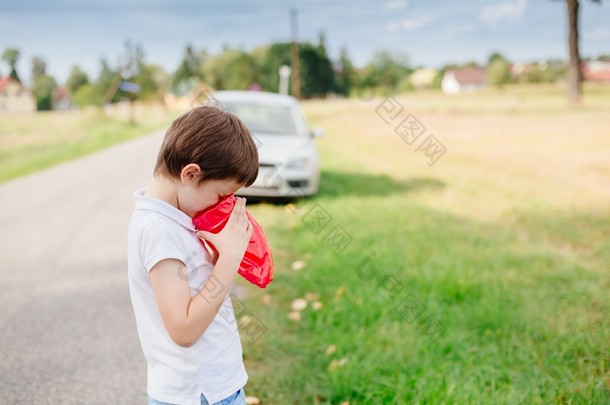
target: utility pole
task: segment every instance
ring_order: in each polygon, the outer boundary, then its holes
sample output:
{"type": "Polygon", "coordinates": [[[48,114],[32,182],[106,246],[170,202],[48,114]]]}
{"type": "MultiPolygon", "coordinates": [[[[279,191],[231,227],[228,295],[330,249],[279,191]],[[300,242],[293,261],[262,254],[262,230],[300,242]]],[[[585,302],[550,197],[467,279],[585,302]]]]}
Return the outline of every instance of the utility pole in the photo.
{"type": "MultiPolygon", "coordinates": [[[[125,43],[127,57],[127,61],[122,73],[122,76],[128,76],[124,79],[131,79],[134,75],[135,69],[134,50],[130,40],[125,43]]],[[[127,96],[129,101],[129,122],[131,125],[135,125],[135,94],[132,92],[128,92],[127,96]]]]}
{"type": "Polygon", "coordinates": [[[299,53],[298,42],[298,13],[296,8],[290,9],[290,21],[292,41],[291,49],[292,93],[295,98],[301,99],[300,69],[299,53]]]}
{"type": "Polygon", "coordinates": [[[110,86],[107,90],[101,102],[101,103],[100,107],[102,108],[113,99],[115,95],[119,88],[119,86],[121,82],[121,74],[120,69],[115,76],[110,86]]]}

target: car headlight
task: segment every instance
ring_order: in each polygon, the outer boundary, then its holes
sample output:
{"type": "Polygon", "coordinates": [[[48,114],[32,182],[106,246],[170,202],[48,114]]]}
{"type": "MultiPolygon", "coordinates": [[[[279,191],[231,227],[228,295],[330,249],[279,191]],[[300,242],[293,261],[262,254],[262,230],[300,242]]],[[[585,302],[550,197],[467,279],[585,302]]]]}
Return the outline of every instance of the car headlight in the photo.
{"type": "Polygon", "coordinates": [[[309,171],[311,170],[313,166],[311,161],[307,158],[296,158],[298,159],[291,160],[286,166],[286,168],[291,169],[295,169],[309,171]]]}

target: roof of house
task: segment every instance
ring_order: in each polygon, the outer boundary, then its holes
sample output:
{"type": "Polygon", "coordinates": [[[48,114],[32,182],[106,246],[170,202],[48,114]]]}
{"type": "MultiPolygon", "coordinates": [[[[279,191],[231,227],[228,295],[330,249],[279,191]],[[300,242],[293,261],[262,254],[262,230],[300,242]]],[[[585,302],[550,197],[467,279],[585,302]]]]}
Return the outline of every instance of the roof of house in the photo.
{"type": "Polygon", "coordinates": [[[452,69],[447,71],[447,73],[451,72],[454,76],[458,83],[462,85],[471,84],[485,84],[485,71],[480,68],[459,68],[457,69],[452,69]]]}
{"type": "Polygon", "coordinates": [[[23,87],[23,85],[12,77],[8,76],[8,77],[0,78],[0,91],[4,90],[4,89],[9,83],[13,82],[21,87],[23,87]]]}
{"type": "Polygon", "coordinates": [[[0,91],[2,91],[6,85],[7,84],[11,81],[14,80],[10,77],[6,77],[4,78],[0,78],[0,91]]]}
{"type": "Polygon", "coordinates": [[[54,98],[65,98],[69,97],[69,91],[67,87],[56,87],[52,90],[52,94],[54,98]]]}

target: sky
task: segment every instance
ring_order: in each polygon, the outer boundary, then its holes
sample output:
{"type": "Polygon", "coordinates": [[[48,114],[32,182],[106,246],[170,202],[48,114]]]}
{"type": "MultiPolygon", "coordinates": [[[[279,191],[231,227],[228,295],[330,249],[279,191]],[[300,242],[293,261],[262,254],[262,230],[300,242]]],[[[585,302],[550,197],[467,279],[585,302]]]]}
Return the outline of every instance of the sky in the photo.
{"type": "MultiPolygon", "coordinates": [[[[273,42],[290,40],[290,8],[298,9],[298,34],[301,41],[317,42],[321,31],[325,34],[327,48],[332,59],[337,59],[342,48],[346,49],[356,66],[364,66],[378,51],[387,50],[406,56],[412,66],[439,67],[447,63],[458,63],[473,60],[484,63],[492,52],[498,51],[513,61],[527,61],[567,57],[567,17],[565,0],[329,0],[227,0],[223,2],[199,0],[0,0],[0,52],[8,46],[19,48],[22,56],[17,68],[23,78],[29,81],[32,56],[40,56],[47,64],[47,71],[63,84],[72,66],[77,65],[94,77],[99,73],[100,57],[105,57],[112,65],[116,64],[127,40],[142,45],[148,62],[159,64],[171,73],[182,60],[186,43],[215,54],[225,45],[246,50],[273,42]]],[[[606,0],[599,4],[586,0],[581,0],[581,56],[610,55],[610,1],[606,0]]],[[[5,76],[9,70],[4,62],[0,62],[0,75],[5,76]]]]}

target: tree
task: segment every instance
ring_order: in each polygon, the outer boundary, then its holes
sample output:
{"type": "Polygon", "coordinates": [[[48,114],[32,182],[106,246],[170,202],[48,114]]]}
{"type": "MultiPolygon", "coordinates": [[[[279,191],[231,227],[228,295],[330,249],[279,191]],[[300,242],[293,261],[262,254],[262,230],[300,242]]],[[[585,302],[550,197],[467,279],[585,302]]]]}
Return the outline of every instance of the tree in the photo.
{"type": "Polygon", "coordinates": [[[494,58],[488,65],[486,71],[486,80],[488,84],[493,85],[500,87],[510,81],[510,65],[505,59],[501,58],[494,58]]]}
{"type": "Polygon", "coordinates": [[[228,60],[225,65],[225,85],[227,89],[242,90],[247,90],[254,83],[259,81],[259,69],[254,58],[246,52],[240,51],[234,51],[232,56],[228,60]]]}
{"type": "Polygon", "coordinates": [[[47,74],[47,65],[44,60],[36,56],[32,57],[32,83],[34,96],[36,97],[36,105],[39,111],[46,110],[53,110],[53,91],[57,85],[54,78],[47,74]]]}
{"type": "Polygon", "coordinates": [[[232,49],[225,45],[221,54],[206,58],[205,62],[202,69],[202,75],[205,79],[207,83],[215,89],[246,90],[254,83],[259,81],[260,77],[260,67],[253,55],[237,49],[232,49]]]}
{"type": "Polygon", "coordinates": [[[162,92],[166,89],[169,79],[168,75],[161,66],[154,64],[143,63],[139,69],[138,74],[132,80],[140,86],[140,92],[136,95],[139,100],[147,101],[154,100],[160,101],[164,98],[162,92]]]}
{"type": "Polygon", "coordinates": [[[301,94],[303,98],[320,97],[325,97],[327,93],[333,91],[335,87],[335,79],[331,61],[326,54],[324,48],[316,47],[308,43],[299,46],[299,52],[301,72],[301,94]]]}
{"type": "Polygon", "coordinates": [[[109,64],[104,57],[100,61],[100,72],[96,82],[96,86],[99,87],[102,94],[103,95],[113,82],[117,73],[117,71],[111,68],[109,64]]]}
{"type": "Polygon", "coordinates": [[[33,93],[35,94],[37,103],[37,108],[39,111],[46,110],[51,110],[53,107],[53,91],[57,86],[55,79],[51,75],[45,74],[36,79],[34,86],[33,93]]]}
{"type": "Polygon", "coordinates": [[[94,84],[88,83],[79,87],[77,91],[72,95],[71,100],[73,103],[81,107],[89,105],[99,105],[102,95],[100,95],[98,90],[94,84]]]}
{"type": "Polygon", "coordinates": [[[46,73],[46,63],[39,57],[36,56],[32,58],[32,76],[33,92],[36,98],[37,108],[39,111],[44,110],[51,110],[53,107],[53,91],[57,85],[54,78],[46,73]]]}
{"type": "Polygon", "coordinates": [[[144,101],[154,100],[159,101],[163,100],[163,96],[162,92],[166,90],[168,79],[168,75],[161,66],[147,63],[145,59],[145,51],[141,45],[137,44],[132,49],[130,44],[128,46],[130,57],[130,67],[129,72],[132,76],[123,78],[139,85],[140,89],[139,93],[128,96],[144,101]]]}
{"type": "Polygon", "coordinates": [[[413,70],[409,66],[407,57],[401,54],[397,54],[387,51],[382,51],[375,54],[372,61],[366,67],[366,72],[360,84],[360,87],[378,87],[388,92],[395,92],[401,80],[413,70]]]}
{"type": "Polygon", "coordinates": [[[15,48],[6,47],[2,55],[2,59],[9,65],[10,72],[9,76],[16,80],[16,81],[21,82],[18,74],[16,70],[16,65],[18,61],[20,56],[20,51],[15,48]]]}
{"type": "Polygon", "coordinates": [[[347,48],[342,48],[341,50],[338,67],[338,73],[336,79],[336,88],[338,93],[348,97],[355,80],[356,72],[350,58],[347,53],[347,48]]]}
{"type": "Polygon", "coordinates": [[[494,52],[489,56],[487,66],[488,66],[493,62],[498,60],[506,62],[510,64],[510,61],[500,53],[498,52],[494,52]]]}
{"type": "MultiPolygon", "coordinates": [[[[326,54],[323,38],[320,44],[314,46],[310,43],[299,43],[299,59],[301,71],[301,93],[304,98],[320,96],[323,97],[328,93],[334,90],[334,72],[332,68],[332,64],[326,54]]],[[[263,89],[269,91],[277,92],[279,84],[279,68],[283,65],[291,66],[291,43],[274,43],[268,48],[258,48],[253,55],[255,61],[263,60],[259,65],[260,73],[260,82],[263,89]]]]}
{"type": "Polygon", "coordinates": [[[556,73],[553,65],[548,62],[543,62],[541,63],[535,63],[530,70],[525,73],[525,78],[528,83],[553,83],[556,79],[556,73]]]}
{"type": "MultiPolygon", "coordinates": [[[[100,72],[97,79],[94,83],[88,83],[80,86],[73,95],[72,100],[74,103],[80,106],[91,105],[99,105],[114,82],[117,72],[111,68],[106,60],[103,57],[100,61],[100,72]]],[[[120,97],[117,92],[109,102],[117,101],[120,97]]]]}
{"type": "Polygon", "coordinates": [[[32,83],[35,83],[35,81],[46,73],[46,64],[40,57],[34,56],[32,59],[32,83]]]}
{"type": "Polygon", "coordinates": [[[69,74],[69,76],[66,82],[66,86],[70,92],[71,95],[73,95],[83,86],[89,83],[88,75],[77,66],[73,66],[69,74]]]}
{"type": "Polygon", "coordinates": [[[200,73],[202,62],[200,58],[200,54],[195,53],[192,46],[188,44],[185,49],[185,56],[174,74],[172,80],[172,88],[176,90],[175,93],[179,93],[179,95],[185,95],[181,93],[186,93],[191,90],[190,83],[191,79],[200,79],[202,78],[200,73]]]}
{"type": "MultiPolygon", "coordinates": [[[[569,58],[567,74],[568,90],[568,100],[570,104],[574,105],[579,103],[581,92],[582,76],[580,68],[581,60],[579,46],[579,16],[580,0],[566,0],[568,15],[568,26],[569,33],[568,38],[569,58]]],[[[590,0],[594,2],[601,3],[601,0],[590,0]]]]}
{"type": "MultiPolygon", "coordinates": [[[[264,90],[274,92],[278,92],[279,88],[279,68],[283,65],[291,66],[290,49],[291,43],[275,43],[267,48],[261,48],[260,52],[264,52],[264,57],[261,58],[262,62],[260,66],[261,70],[261,85],[264,90]]],[[[292,82],[289,82],[289,86],[291,86],[292,82]]]]}

